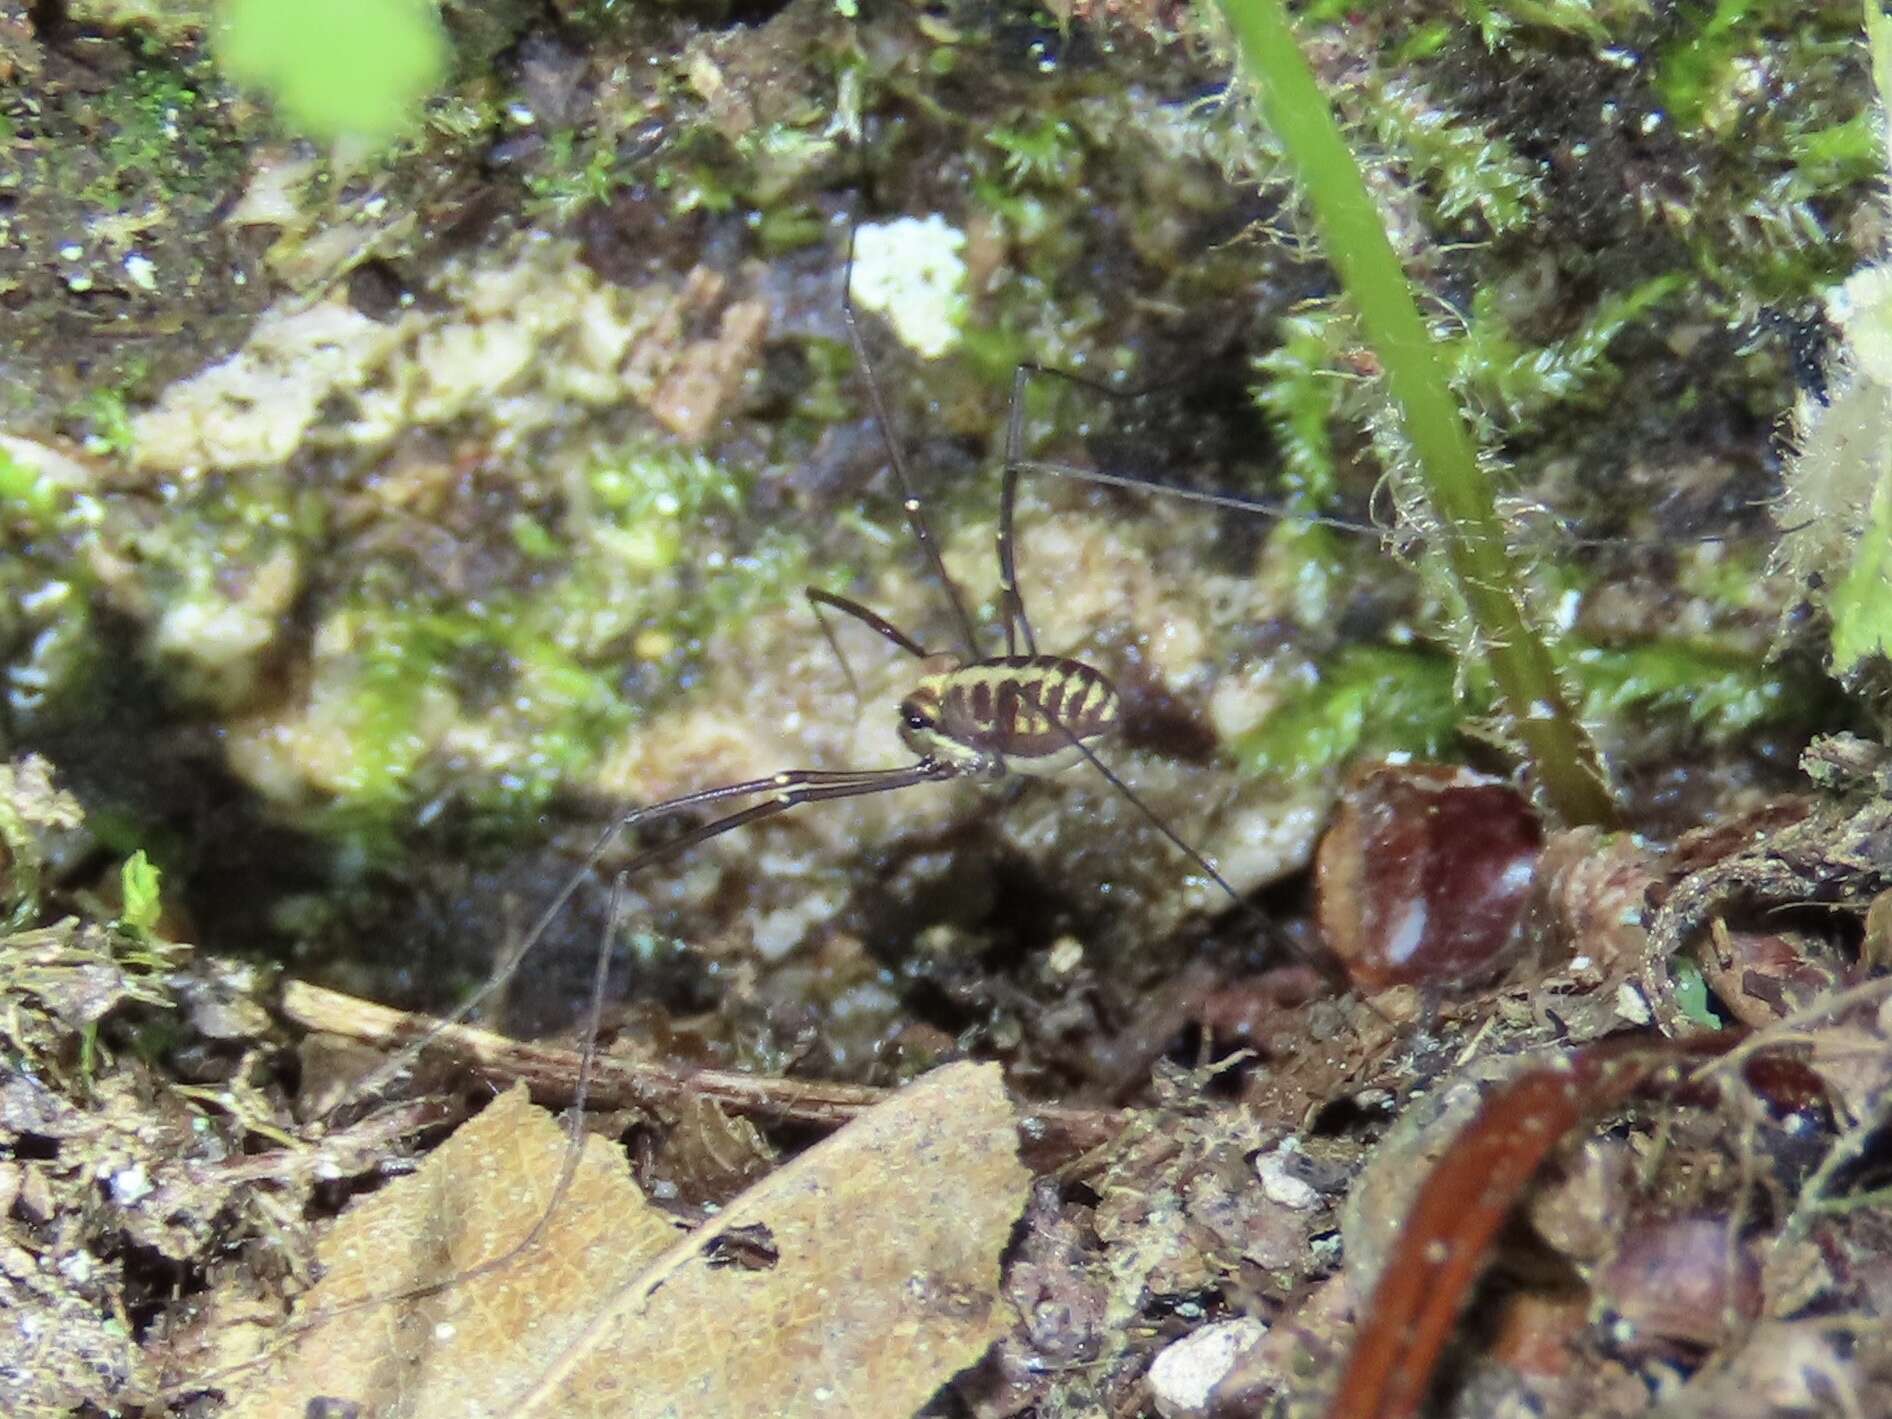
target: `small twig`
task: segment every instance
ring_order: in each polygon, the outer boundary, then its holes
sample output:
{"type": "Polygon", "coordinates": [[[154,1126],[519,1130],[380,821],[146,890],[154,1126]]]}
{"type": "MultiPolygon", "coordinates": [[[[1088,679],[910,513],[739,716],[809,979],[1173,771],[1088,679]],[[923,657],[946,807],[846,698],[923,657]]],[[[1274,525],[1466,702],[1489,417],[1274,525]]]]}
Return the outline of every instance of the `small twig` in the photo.
{"type": "MultiPolygon", "coordinates": [[[[496,1081],[526,1083],[536,1101],[555,1107],[571,1102],[582,1059],[579,1051],[515,1040],[495,1032],[462,1025],[444,1025],[433,1017],[394,1009],[292,979],[284,984],[279,1007],[288,1019],[306,1029],[336,1034],[389,1050],[420,1042],[496,1081]]],[[[593,1108],[674,1109],[689,1098],[706,1098],[741,1116],[834,1130],[891,1095],[892,1090],[833,1082],[759,1076],[733,1071],[686,1067],[597,1055],[588,1094],[593,1108]]],[[[1118,1111],[1022,1104],[1019,1125],[1026,1164],[1041,1172],[1113,1139],[1127,1119],[1118,1111]]]]}

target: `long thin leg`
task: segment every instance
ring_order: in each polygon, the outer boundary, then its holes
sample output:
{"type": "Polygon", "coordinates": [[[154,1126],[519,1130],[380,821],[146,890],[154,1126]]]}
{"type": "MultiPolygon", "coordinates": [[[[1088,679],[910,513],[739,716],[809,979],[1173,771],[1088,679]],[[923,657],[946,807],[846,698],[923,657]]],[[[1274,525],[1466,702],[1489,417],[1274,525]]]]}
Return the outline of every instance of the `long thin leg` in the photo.
{"type": "MultiPolygon", "coordinates": [[[[540,1240],[572,1183],[583,1157],[583,1112],[596,1062],[596,1041],[602,1012],[610,949],[623,920],[623,895],[629,875],[659,858],[739,827],[785,811],[802,803],[885,792],[956,776],[951,766],[929,758],[906,767],[880,770],[796,770],[687,795],[623,815],[600,840],[581,871],[572,878],[521,945],[511,953],[504,971],[509,975],[619,830],[687,808],[748,793],[773,792],[775,796],[634,857],[614,875],[608,923],[593,971],[585,1039],[564,1158],[549,1201],[525,1236],[503,1253],[454,1274],[398,1290],[355,1298],[316,1313],[300,1316],[285,1328],[289,1336],[299,1335],[350,1313],[427,1296],[509,1267],[540,1240]]],[[[352,1087],[343,1102],[370,1094],[415,1059],[441,1030],[459,1022],[505,980],[499,977],[388,1062],[352,1087]]]]}
{"type": "MultiPolygon", "coordinates": [[[[894,791],[955,776],[952,769],[940,761],[924,760],[901,769],[861,771],[846,780],[843,774],[823,775],[819,782],[797,780],[794,785],[773,787],[773,796],[637,854],[619,871],[625,878],[654,863],[733,830],[777,815],[802,804],[894,791]]],[[[793,774],[781,774],[775,780],[794,778],[793,774]]]]}
{"type": "Polygon", "coordinates": [[[1174,486],[1146,476],[1112,473],[1035,460],[1021,460],[1014,466],[1018,472],[1042,473],[1103,486],[1153,493],[1208,505],[1267,517],[1280,521],[1317,526],[1379,538],[1387,537],[1389,530],[1370,524],[1310,513],[1283,505],[1237,495],[1174,486]]]}
{"type": "Polygon", "coordinates": [[[926,659],[930,652],[886,619],[863,604],[818,588],[804,588],[806,597],[818,609],[825,605],[856,619],[915,658],[926,659]]]}
{"type": "MultiPolygon", "coordinates": [[[[1062,465],[1037,464],[1023,459],[1023,440],[1027,385],[1035,375],[1052,376],[1120,402],[1140,397],[1177,380],[1131,388],[1120,387],[1031,362],[1021,362],[1014,370],[1008,409],[1007,430],[996,536],[1000,594],[1008,654],[1015,654],[1021,636],[1028,654],[1037,654],[1036,640],[1024,605],[1016,571],[1014,516],[1018,476],[1021,471],[1050,471],[1062,465]]],[[[1077,470],[1069,470],[1072,476],[1082,476],[1077,470]]]]}
{"type": "Polygon", "coordinates": [[[687,811],[732,799],[772,795],[764,802],[717,819],[638,854],[620,868],[619,875],[626,878],[650,864],[752,822],[770,817],[807,802],[886,792],[955,776],[952,765],[928,758],[903,768],[854,770],[788,770],[767,777],[701,790],[624,813],[601,834],[577,871],[562,886],[521,939],[509,949],[487,981],[440,1019],[427,1035],[367,1074],[348,1091],[347,1099],[362,1098],[382,1088],[417,1058],[432,1038],[445,1028],[463,1022],[504,987],[620,833],[687,811]]]}
{"type": "Polygon", "coordinates": [[[1046,713],[1036,694],[1021,685],[1020,690],[1030,708],[1045,717],[1104,779],[1127,801],[1169,842],[1195,865],[1229,900],[1235,907],[1258,922],[1269,939],[1299,958],[1302,954],[1298,946],[1275,921],[1257,908],[1225,879],[1211,861],[1184,839],[1107,765],[1061,719],[1046,713]]]}
{"type": "Polygon", "coordinates": [[[955,585],[947,572],[943,559],[924,515],[923,506],[894,433],[876,374],[861,334],[851,292],[851,283],[854,261],[855,227],[850,227],[842,306],[842,314],[852,349],[861,368],[871,404],[891,466],[901,490],[905,515],[957,619],[969,661],[981,659],[974,624],[955,585]]]}
{"type": "MultiPolygon", "coordinates": [[[[1032,378],[1040,376],[1055,378],[1118,402],[1139,398],[1178,381],[1169,380],[1125,388],[1060,369],[1027,362],[1015,368],[1006,451],[1006,488],[1010,487],[1019,472],[1043,473],[1110,487],[1152,492],[1233,510],[1381,538],[1386,536],[1386,529],[1370,524],[1319,515],[1245,496],[1175,487],[1153,477],[1105,472],[1022,458],[1024,391],[1032,378]]],[[[1001,587],[1015,586],[1010,550],[1011,534],[1006,506],[1002,501],[1000,537],[1001,587]]],[[[1014,592],[1008,600],[1023,614],[1014,592]]]]}
{"type": "MultiPolygon", "coordinates": [[[[1040,375],[1058,379],[1119,402],[1144,396],[1181,380],[1162,380],[1138,386],[1117,386],[1057,368],[1026,363],[1014,372],[1012,427],[1007,439],[1007,473],[1041,473],[1099,485],[1153,493],[1288,522],[1324,527],[1383,540],[1396,534],[1387,526],[1316,514],[1280,504],[1233,494],[1208,492],[1173,486],[1148,475],[1120,474],[1015,457],[1022,442],[1022,390],[1031,378],[1040,375]]],[[[1556,545],[1571,548],[1651,548],[1745,541],[1742,534],[1715,533],[1648,539],[1575,536],[1564,520],[1552,511],[1549,516],[1566,535],[1556,545]]],[[[1001,587],[1012,579],[1006,565],[1009,555],[1001,549],[1001,587]]],[[[1744,504],[1741,510],[1761,510],[1774,506],[1769,500],[1744,504]]],[[[1427,534],[1434,537],[1453,537],[1454,529],[1441,526],[1427,534]]],[[[1754,534],[1773,538],[1800,528],[1790,528],[1754,534]]],[[[1009,527],[1001,529],[1001,541],[1009,541],[1009,527]]]]}
{"type": "Polygon", "coordinates": [[[1037,646],[1019,588],[1015,562],[1014,512],[1019,471],[1048,470],[1058,465],[1034,465],[1023,458],[1023,437],[1027,387],[1031,378],[1038,375],[1055,376],[1083,388],[1119,401],[1137,398],[1163,386],[1159,384],[1132,388],[1122,388],[1029,361],[1015,366],[1009,402],[1005,451],[996,535],[1001,603],[1008,653],[1016,655],[1018,639],[1022,638],[1028,654],[1036,654],[1037,646]]]}
{"type": "Polygon", "coordinates": [[[1021,364],[1014,371],[1008,414],[1007,430],[996,536],[1001,605],[1008,655],[1017,655],[1017,639],[1021,634],[1028,654],[1036,654],[1036,642],[1018,585],[1015,562],[1014,514],[1019,467],[1022,451],[1025,389],[1033,366],[1021,364]]]}
{"type": "Polygon", "coordinates": [[[804,587],[804,591],[824,636],[843,671],[858,712],[862,698],[859,685],[832,625],[824,614],[823,606],[830,607],[856,619],[915,658],[925,660],[929,652],[885,618],[859,602],[813,587],[804,587]]]}

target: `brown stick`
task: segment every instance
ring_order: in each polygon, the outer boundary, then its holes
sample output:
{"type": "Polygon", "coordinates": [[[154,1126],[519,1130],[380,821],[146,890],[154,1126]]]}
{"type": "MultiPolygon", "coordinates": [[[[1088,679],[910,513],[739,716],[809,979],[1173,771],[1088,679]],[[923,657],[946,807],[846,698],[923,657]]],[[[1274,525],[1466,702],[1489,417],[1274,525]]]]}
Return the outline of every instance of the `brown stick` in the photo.
{"type": "MultiPolygon", "coordinates": [[[[536,1102],[555,1107],[570,1103],[582,1058],[577,1051],[516,1040],[491,1031],[458,1024],[444,1025],[428,1016],[401,1011],[293,979],[283,985],[279,1007],[285,1017],[305,1029],[335,1034],[389,1050],[422,1042],[497,1082],[525,1081],[536,1102]]],[[[672,1110],[690,1096],[710,1099],[731,1112],[754,1119],[834,1129],[891,1095],[892,1090],[833,1082],[757,1076],[738,1072],[628,1060],[601,1054],[594,1057],[589,1104],[601,1110],[628,1106],[672,1110]]],[[[1117,1111],[1021,1104],[1020,1130],[1026,1164],[1043,1171],[1111,1141],[1127,1120],[1117,1111]]]]}

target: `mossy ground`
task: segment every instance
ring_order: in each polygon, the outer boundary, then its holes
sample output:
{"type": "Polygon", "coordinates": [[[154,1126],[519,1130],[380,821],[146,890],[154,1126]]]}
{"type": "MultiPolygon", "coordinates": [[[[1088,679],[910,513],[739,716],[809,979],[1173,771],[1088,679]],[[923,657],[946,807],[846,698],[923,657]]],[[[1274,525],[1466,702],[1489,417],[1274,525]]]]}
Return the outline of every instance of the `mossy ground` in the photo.
{"type": "MultiPolygon", "coordinates": [[[[175,934],[412,1006],[450,1007],[563,882],[613,810],[785,767],[898,763],[891,710],[908,667],[846,631],[865,695],[858,713],[798,591],[808,582],[864,599],[931,646],[955,631],[909,539],[839,309],[849,223],[936,214],[962,234],[968,300],[954,349],[922,360],[867,317],[875,364],[953,570],[988,626],[997,600],[990,531],[1012,371],[1026,360],[1149,387],[1127,401],[1034,381],[1023,426],[1029,452],[1364,522],[1409,498],[1379,485],[1390,424],[1371,356],[1304,233],[1272,141],[1228,101],[1215,37],[1159,7],[1055,17],[1028,6],[651,5],[444,5],[452,77],[408,136],[379,153],[309,144],[217,73],[197,22],[137,5],[0,6],[0,647],[5,741],[46,754],[89,810],[65,890],[143,847],[163,866],[175,934]]],[[[1387,212],[1514,512],[1538,607],[1613,764],[1633,824],[1671,835],[1749,805],[1788,782],[1798,745],[1854,713],[1819,686],[1817,643],[1767,655],[1796,588],[1768,574],[1780,420],[1807,379],[1818,292],[1876,252],[1884,227],[1856,4],[1466,3],[1304,7],[1311,54],[1387,212]]],[[[714,1062],[893,1082],[961,1048],[1005,1055],[1016,1083],[1052,1094],[1114,1087],[1150,998],[1192,969],[1239,977],[1271,956],[1132,809],[1084,774],[1018,791],[932,790],[803,809],[633,882],[623,1031],[714,1062]]],[[[1295,917],[1301,869],[1349,759],[1396,750],[1513,764],[1479,729],[1489,696],[1409,535],[1379,540],[1032,478],[1021,496],[1023,586],[1047,647],[1097,660],[1131,705],[1125,779],[1236,882],[1295,917]]],[[[523,1031],[569,1026],[607,911],[600,869],[500,1016],[523,1031]]]]}

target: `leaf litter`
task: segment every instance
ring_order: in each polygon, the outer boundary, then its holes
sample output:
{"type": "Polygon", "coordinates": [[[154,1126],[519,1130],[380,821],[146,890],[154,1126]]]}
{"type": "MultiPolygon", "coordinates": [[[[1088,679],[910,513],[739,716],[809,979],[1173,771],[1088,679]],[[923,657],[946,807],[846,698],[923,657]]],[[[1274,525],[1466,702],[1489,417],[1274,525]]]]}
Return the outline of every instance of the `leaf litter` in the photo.
{"type": "Polygon", "coordinates": [[[343,1398],[376,1415],[694,1415],[781,1412],[882,1416],[914,1412],[950,1376],[976,1361],[1011,1322],[999,1298],[1000,1260],[1025,1201],[1030,1177],[1018,1160],[1015,1118],[997,1066],[961,1063],[932,1072],[739,1195],[707,1225],[688,1233],[640,1193],[621,1154],[604,1138],[588,1137],[570,1184],[535,1239],[508,1263],[480,1270],[518,1248],[552,1206],[568,1137],[519,1087],[507,1092],[434,1151],[416,1174],[393,1183],[346,1214],[319,1246],[323,1276],[300,1311],[317,1321],[266,1374],[255,1370],[234,1393],[231,1413],[250,1419],[301,1411],[321,1397],[343,1398]],[[727,1249],[714,1244],[744,1235],[768,1239],[764,1263],[754,1266],[719,1264],[727,1249]],[[367,1314],[344,1320],[342,1314],[375,1300],[367,1314]]]}

